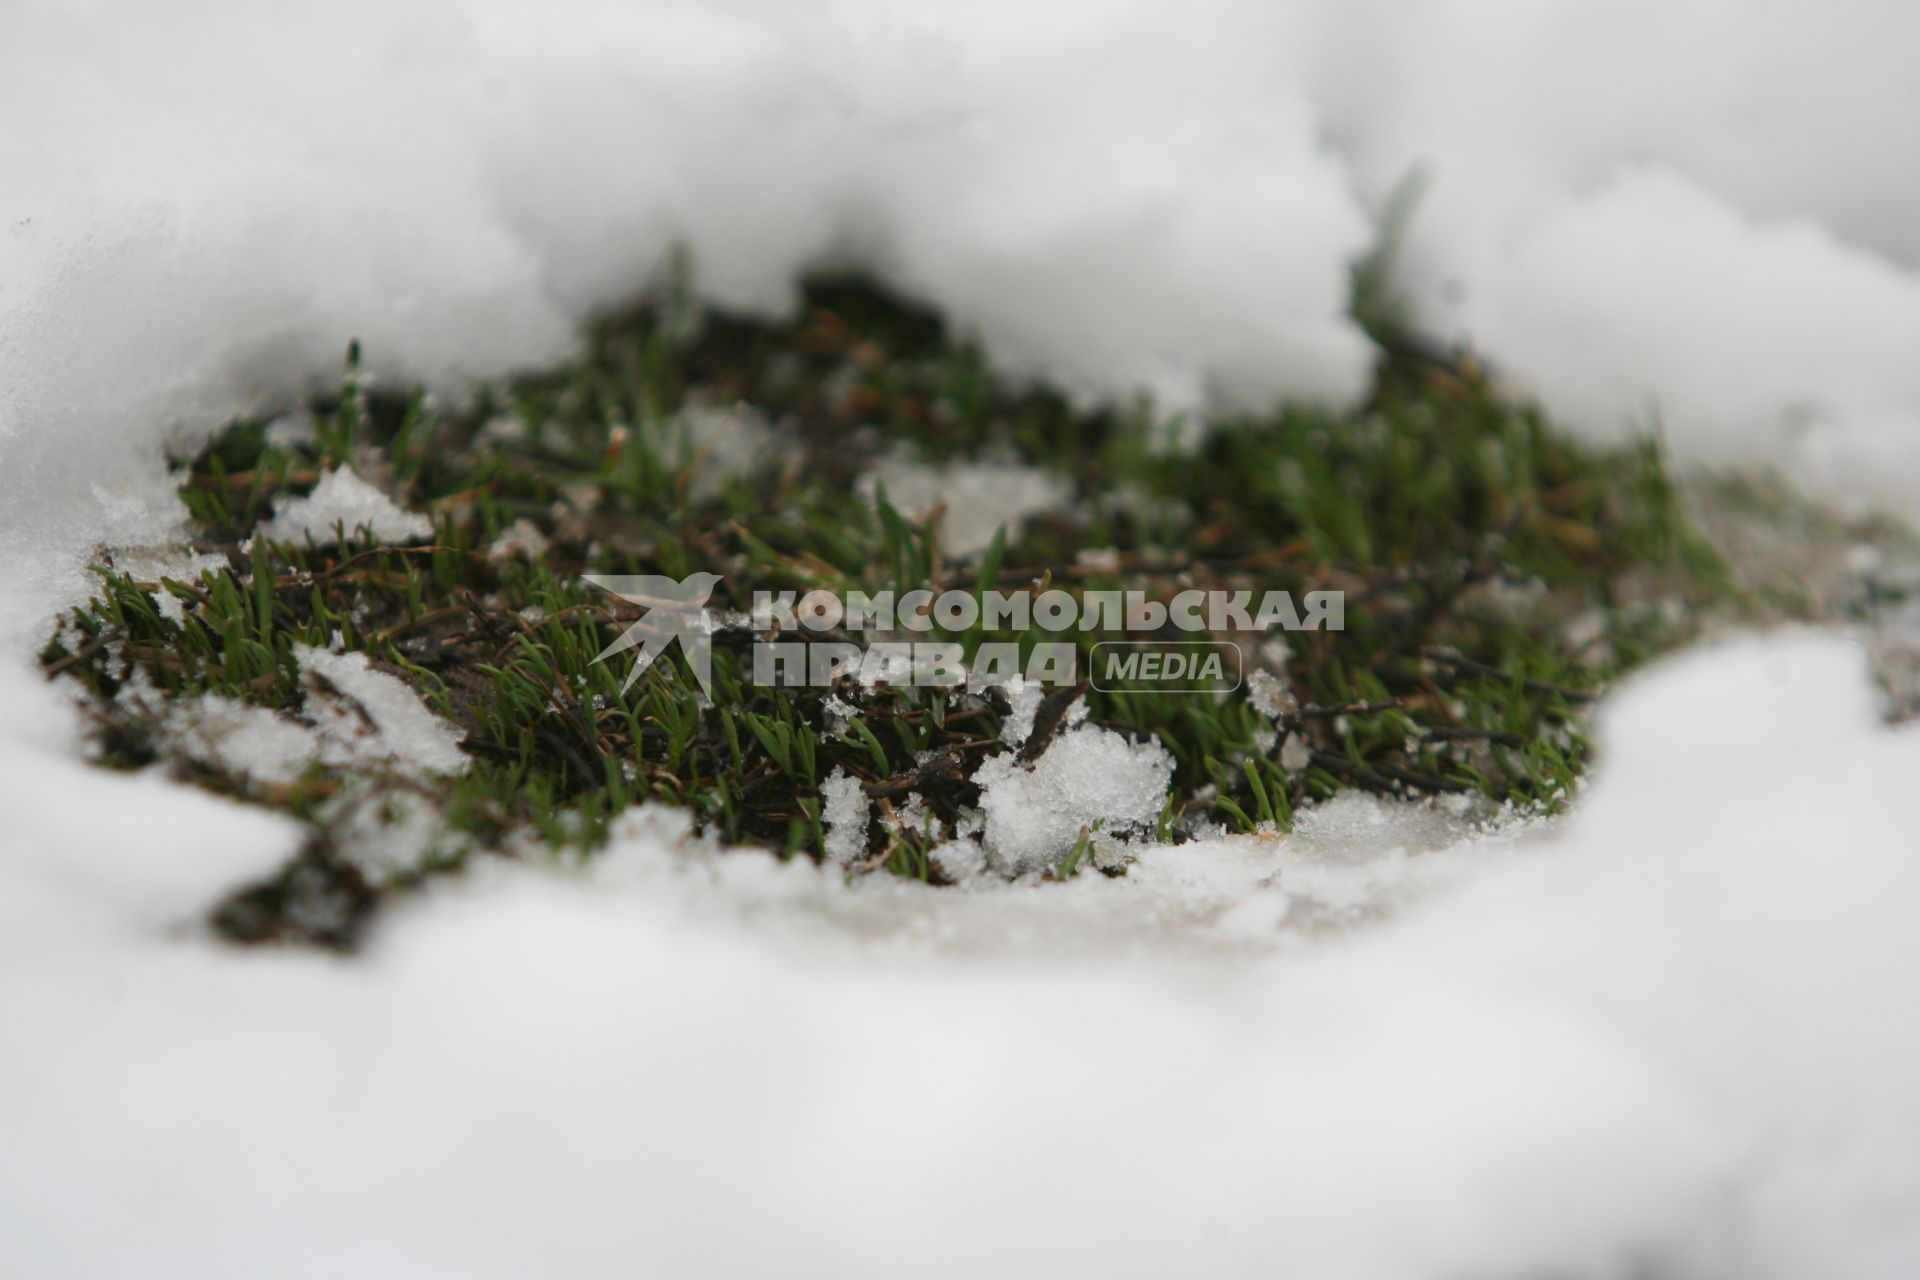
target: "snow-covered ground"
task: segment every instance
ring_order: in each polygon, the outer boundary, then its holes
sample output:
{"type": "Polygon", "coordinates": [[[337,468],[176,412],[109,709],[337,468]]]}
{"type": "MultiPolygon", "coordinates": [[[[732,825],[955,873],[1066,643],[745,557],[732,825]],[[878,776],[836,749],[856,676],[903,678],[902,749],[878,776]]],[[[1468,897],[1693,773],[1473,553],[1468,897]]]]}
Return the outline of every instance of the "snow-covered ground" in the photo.
{"type": "Polygon", "coordinates": [[[635,812],[610,852],[582,875],[499,863],[392,916],[364,957],[226,952],[185,925],[214,893],[286,856],[295,833],[277,820],[143,777],[108,776],[9,736],[0,769],[9,832],[0,866],[0,1021],[13,1030],[0,1060],[0,1249],[12,1274],[524,1274],[534,1269],[629,1274],[1102,1274],[1902,1276],[1920,1260],[1920,1030],[1911,1015],[1920,873],[1907,804],[1920,736],[1878,731],[1859,652],[1838,639],[1790,638],[1696,653],[1622,692],[1604,718],[1607,765],[1571,822],[1451,842],[1440,817],[1348,800],[1285,842],[1245,838],[1162,849],[1120,881],[1090,875],[1053,889],[935,890],[884,878],[843,887],[837,874],[689,842],[671,813],[635,812]]]}
{"type": "Polygon", "coordinates": [[[173,5],[14,2],[0,25],[0,1026],[0,1267],[11,1274],[373,1272],[935,1273],[1920,1275],[1920,1045],[1908,991],[1920,970],[1914,733],[1880,730],[1858,651],[1831,636],[1746,642],[1678,660],[1618,695],[1603,714],[1604,766],[1568,822],[1463,834],[1434,814],[1344,804],[1293,838],[1167,848],[1120,881],[940,894],[691,847],[666,814],[636,813],[613,853],[582,873],[500,867],[416,900],[357,959],[222,951],[193,925],[209,899],[288,855],[292,826],[149,776],[108,776],[82,763],[74,720],[26,661],[97,543],[161,539],[177,520],[159,444],[329,381],[352,335],[381,375],[461,385],[564,354],[589,311],[630,295],[684,241],[713,299],[777,308],[804,265],[858,262],[949,310],[1013,373],[1043,373],[1093,396],[1151,389],[1171,409],[1358,394],[1370,352],[1345,313],[1347,270],[1394,182],[1423,164],[1433,183],[1411,226],[1399,277],[1426,326],[1464,335],[1583,430],[1616,434],[1655,410],[1682,457],[1780,463],[1831,497],[1920,505],[1919,10],[1897,3],[1146,3],[709,3],[173,5]]]}

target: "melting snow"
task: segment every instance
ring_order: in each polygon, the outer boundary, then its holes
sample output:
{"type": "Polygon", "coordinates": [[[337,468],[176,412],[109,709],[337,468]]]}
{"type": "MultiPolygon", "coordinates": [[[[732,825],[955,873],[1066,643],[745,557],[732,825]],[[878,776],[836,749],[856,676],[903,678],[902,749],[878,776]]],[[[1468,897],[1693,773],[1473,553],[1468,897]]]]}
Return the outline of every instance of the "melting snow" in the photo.
{"type": "Polygon", "coordinates": [[[384,493],[349,469],[341,466],[324,473],[310,495],[276,498],[273,517],[260,526],[259,532],[274,540],[309,540],[317,546],[339,541],[343,532],[350,537],[365,531],[381,542],[398,543],[430,539],[434,530],[429,517],[402,509],[384,493]]]}
{"type": "Polygon", "coordinates": [[[534,522],[525,518],[519,518],[501,532],[487,548],[487,557],[493,560],[525,559],[530,562],[535,561],[547,550],[548,539],[534,522]]]}
{"type": "Polygon", "coordinates": [[[717,496],[728,479],[749,474],[758,468],[791,460],[797,453],[787,437],[779,436],[758,408],[746,404],[722,406],[692,405],[681,408],[668,425],[685,447],[684,465],[692,470],[690,493],[696,500],[717,496]]]}
{"type": "Polygon", "coordinates": [[[828,857],[840,865],[849,865],[866,856],[868,841],[867,829],[871,810],[870,801],[863,791],[859,780],[838,766],[821,785],[821,819],[825,828],[824,848],[828,857]]]}
{"type": "Polygon", "coordinates": [[[463,733],[429,709],[406,683],[387,673],[372,668],[365,652],[336,653],[297,644],[294,653],[310,686],[316,686],[327,696],[307,699],[306,712],[323,744],[322,758],[325,763],[393,767],[404,771],[464,773],[470,762],[459,746],[463,733]]]}
{"type": "MultiPolygon", "coordinates": [[[[470,763],[458,746],[463,734],[428,708],[406,682],[371,667],[365,653],[336,653],[297,645],[294,653],[303,673],[304,696],[299,718],[216,694],[171,704],[166,711],[166,727],[182,750],[204,763],[258,783],[278,784],[292,781],[313,764],[374,769],[410,776],[464,772],[470,763]]],[[[154,702],[155,690],[136,680],[120,696],[154,702]]]]}
{"type": "MultiPolygon", "coordinates": [[[[115,548],[111,557],[114,568],[140,582],[159,583],[164,578],[187,584],[197,583],[204,570],[222,570],[228,566],[224,556],[195,552],[183,546],[161,544],[143,547],[115,548]]],[[[184,619],[185,601],[162,588],[151,593],[157,608],[162,616],[178,624],[184,619]]]]}
{"type": "MultiPolygon", "coordinates": [[[[706,298],[760,311],[788,306],[799,269],[823,261],[868,267],[937,304],[1005,370],[1111,398],[1151,390],[1166,411],[1265,406],[1277,395],[1350,403],[1363,389],[1373,353],[1346,313],[1349,262],[1374,236],[1368,215],[1418,165],[1432,178],[1395,262],[1411,308],[1431,328],[1468,337],[1566,417],[1608,435],[1655,414],[1678,455],[1772,460],[1836,491],[1908,502],[1920,447],[1920,240],[1913,231],[1920,102],[1906,54],[1920,39],[1920,9],[1876,0],[1802,7],[1637,0],[1397,4],[1202,0],[1197,10],[1153,2],[884,6],[837,0],[800,10],[762,0],[711,7],[587,0],[560,22],[538,7],[492,2],[451,27],[424,3],[284,3],[264,22],[236,0],[201,0],[160,13],[123,1],[81,10],[17,3],[0,15],[0,118],[32,122],[0,138],[0,341],[9,369],[0,401],[0,572],[44,614],[79,590],[91,547],[166,537],[180,509],[155,453],[173,423],[204,431],[241,412],[271,413],[336,380],[346,339],[362,338],[368,377],[425,380],[448,391],[566,354],[583,319],[631,297],[683,243],[706,298]]],[[[984,545],[964,518],[955,502],[952,547],[984,545]]]]}
{"type": "MultiPolygon", "coordinates": [[[[165,719],[167,731],[179,748],[196,761],[258,784],[284,784],[294,780],[319,758],[322,744],[313,729],[273,710],[215,694],[170,706],[165,719]]],[[[146,698],[146,689],[132,684],[120,696],[146,698]]]]}
{"type": "MultiPolygon", "coordinates": [[[[770,1270],[988,1275],[1021,1268],[1118,1274],[1891,1276],[1920,1272],[1920,1040],[1912,1004],[1916,735],[1879,731],[1856,651],[1830,640],[1738,644],[1667,666],[1609,706],[1601,772],[1573,822],[1432,848],[1434,811],[1327,805],[1290,837],[1145,849],[1124,879],[939,892],[698,847],[649,810],[585,873],[484,866],[399,915],[363,960],[215,951],[191,927],[219,891],[278,866],[301,837],[292,823],[163,782],[85,767],[59,697],[16,662],[0,663],[0,1024],[25,1029],[0,1056],[0,1258],[15,1272],[253,1274],[267,1257],[319,1271],[770,1270]],[[923,1213],[851,1211],[891,1187],[937,1208],[938,1250],[923,1213]]],[[[0,636],[21,653],[81,590],[93,547],[174,537],[180,508],[158,454],[168,427],[276,411],[336,377],[345,338],[358,333],[378,374],[453,389],[567,352],[582,318],[631,296],[676,241],[690,244],[708,298],[776,310],[803,263],[863,263],[938,304],[1006,370],[1173,409],[1357,396],[1373,355],[1346,315],[1347,269],[1389,187],[1424,159],[1435,179],[1398,259],[1413,309],[1597,434],[1655,414],[1679,456],[1774,461],[1833,491],[1913,502],[1920,451],[1920,185],[1914,6],[1614,2],[930,4],[482,6],[455,20],[422,3],[177,6],[16,4],[0,9],[0,119],[0,258],[0,636]]],[[[987,830],[1020,863],[1057,857],[1092,817],[1149,816],[1163,761],[1077,728],[1030,769],[1000,758],[987,830]]],[[[346,660],[302,659],[361,705],[330,730],[451,764],[449,732],[346,660]]],[[[1046,509],[1034,478],[902,472],[895,501],[949,499],[948,549],[986,545],[953,492],[1006,520],[1046,509]]],[[[394,516],[351,471],[277,514],[291,537],[394,516]]],[[[845,776],[827,783],[841,842],[866,803],[845,776]]]]}
{"type": "Polygon", "coordinates": [[[1051,870],[1072,848],[1084,830],[1098,825],[1106,838],[1150,832],[1167,799],[1175,762],[1158,743],[1135,743],[1116,732],[1091,724],[1064,730],[1030,766],[1008,752],[983,760],[972,779],[982,788],[980,806],[985,815],[984,844],[994,867],[1008,875],[1051,870]]]}
{"type": "Polygon", "coordinates": [[[893,1274],[908,1255],[943,1277],[1002,1273],[1010,1256],[1114,1275],[1297,1273],[1386,1280],[1468,1274],[1830,1276],[1871,1280],[1920,1268],[1920,1043],[1905,990],[1920,954],[1909,917],[1920,888],[1908,802],[1920,736],[1880,730],[1857,648],[1827,638],[1722,646],[1651,673],[1604,708],[1602,768],[1577,818],[1475,837],[1444,811],[1352,800],[1319,812],[1294,836],[1147,848],[1125,878],[948,891],[716,848],[687,834],[685,815],[648,808],[624,816],[607,856],[579,870],[485,862],[393,917],[364,958],[219,951],[171,927],[292,849],[291,825],[205,795],[81,766],[40,746],[63,721],[43,687],[9,686],[21,713],[0,727],[0,795],[13,835],[0,844],[0,1019],[43,1029],[0,1054],[0,1201],[13,1209],[0,1249],[13,1271],[250,1273],[290,1239],[313,1270],[450,1268],[481,1276],[616,1265],[720,1276],[806,1265],[847,1275],[893,1274]],[[910,1185],[948,1221],[992,1221],[993,1232],[953,1231],[928,1255],[924,1215],[871,1214],[842,1229],[848,1186],[910,1185]],[[261,1135],[300,1160],[301,1178],[261,1177],[261,1135]]]}
{"type": "Polygon", "coordinates": [[[1039,707],[1046,698],[1046,686],[1038,681],[1028,681],[1023,674],[1016,674],[1003,687],[1009,703],[1009,711],[1002,721],[1000,740],[1015,748],[1021,747],[1032,733],[1039,707]]]}
{"type": "Polygon", "coordinates": [[[924,520],[937,505],[943,506],[940,545],[945,555],[965,559],[985,553],[1002,523],[1007,526],[1010,538],[1018,535],[1029,518],[1066,506],[1072,499],[1071,487],[1062,479],[1021,463],[947,462],[936,467],[893,457],[862,476],[858,489],[870,499],[883,484],[890,503],[910,521],[924,520]]]}

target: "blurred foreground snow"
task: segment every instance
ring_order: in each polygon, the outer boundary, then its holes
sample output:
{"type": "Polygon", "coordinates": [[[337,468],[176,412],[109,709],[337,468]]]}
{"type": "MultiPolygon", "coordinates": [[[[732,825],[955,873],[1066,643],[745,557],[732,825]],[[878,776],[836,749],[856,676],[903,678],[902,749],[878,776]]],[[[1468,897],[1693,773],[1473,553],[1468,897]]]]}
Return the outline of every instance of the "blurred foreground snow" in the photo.
{"type": "Polygon", "coordinates": [[[1859,651],[1841,640],[1789,638],[1702,651],[1647,676],[1611,703],[1602,723],[1607,762],[1574,820],[1454,843],[1442,818],[1348,800],[1296,837],[1162,848],[1123,879],[973,892],[838,875],[691,842],[672,813],[637,811],[609,854],[580,873],[496,864],[391,916],[365,958],[219,949],[189,924],[210,896],[289,852],[292,827],[222,801],[44,754],[43,727],[13,726],[0,753],[0,803],[15,828],[0,851],[0,1021],[15,1030],[0,1061],[0,1257],[9,1273],[214,1275],[382,1273],[857,1274],[1286,1274],[1370,1277],[1515,1274],[1881,1277],[1920,1269],[1920,1032],[1910,1014],[1920,876],[1909,820],[1891,804],[1920,769],[1920,736],[1878,729],[1859,651]]]}

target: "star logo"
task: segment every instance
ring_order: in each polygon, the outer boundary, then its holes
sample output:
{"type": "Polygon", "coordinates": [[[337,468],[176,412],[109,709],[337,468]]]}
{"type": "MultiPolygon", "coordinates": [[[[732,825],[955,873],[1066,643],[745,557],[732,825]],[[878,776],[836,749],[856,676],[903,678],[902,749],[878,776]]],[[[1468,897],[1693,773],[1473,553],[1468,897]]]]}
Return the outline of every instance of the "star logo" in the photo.
{"type": "Polygon", "coordinates": [[[583,575],[584,580],[644,610],[639,617],[595,658],[596,663],[631,648],[640,650],[622,686],[623,694],[675,640],[679,641],[685,658],[704,695],[711,697],[711,622],[704,607],[722,576],[709,573],[695,573],[681,580],[655,575],[583,575]]]}

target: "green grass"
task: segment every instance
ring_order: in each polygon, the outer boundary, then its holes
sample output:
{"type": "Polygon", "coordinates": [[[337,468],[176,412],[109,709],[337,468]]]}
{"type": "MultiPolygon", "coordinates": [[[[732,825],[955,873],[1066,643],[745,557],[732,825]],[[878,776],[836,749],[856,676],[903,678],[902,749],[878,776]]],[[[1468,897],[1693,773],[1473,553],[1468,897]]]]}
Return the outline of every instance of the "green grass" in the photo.
{"type": "MultiPolygon", "coordinates": [[[[1352,415],[1301,407],[1216,424],[1193,449],[1173,450],[1145,407],[1086,412],[1055,393],[1005,386],[933,316],[856,281],[820,280],[791,326],[695,312],[679,292],[600,324],[568,367],[491,388],[457,409],[368,385],[353,352],[340,395],[317,408],[311,444],[273,443],[261,422],[232,423],[179,472],[198,547],[227,563],[193,582],[137,582],[103,567],[101,593],[45,649],[48,670],[85,688],[107,766],[163,767],[309,822],[314,835],[298,869],[337,866],[326,801],[350,780],[317,765],[295,786],[264,789],[180,759],[154,698],[117,698],[137,667],[164,702],[214,693],[299,715],[304,695],[293,646],[339,642],[403,677],[466,732],[473,770],[437,794],[452,841],[431,872],[532,831],[555,849],[591,852],[619,811],[648,798],[691,809],[700,828],[797,856],[821,856],[820,779],[843,767],[885,806],[919,794],[938,829],[977,799],[966,777],[998,743],[1004,700],[955,691],[758,689],[741,672],[752,633],[735,626],[716,634],[714,700],[706,706],[675,653],[621,695],[625,664],[593,661],[628,620],[581,573],[724,573],[714,606],[744,610],[758,589],[1058,586],[1068,590],[1345,589],[1346,631],[1292,633],[1282,669],[1300,705],[1278,729],[1239,692],[1221,701],[1140,686],[1087,694],[1091,721],[1163,744],[1178,764],[1160,838],[1175,841],[1206,825],[1285,830],[1295,810],[1348,788],[1408,795],[1462,793],[1549,810],[1563,803],[1588,759],[1583,707],[1618,673],[1686,639],[1703,607],[1737,602],[1722,568],[1690,523],[1655,440],[1613,450],[1576,443],[1530,406],[1505,401],[1465,362],[1385,357],[1371,403],[1352,415]],[[979,563],[947,555],[939,522],[916,523],[855,489],[862,468],[887,449],[929,460],[1012,457],[1061,477],[1076,501],[1003,536],[979,563]],[[430,545],[386,547],[350,531],[337,547],[246,540],[278,496],[310,489],[325,468],[347,462],[435,522],[430,545]],[[677,410],[747,403],[772,424],[774,447],[750,465],[714,475],[677,410]],[[547,550],[530,560],[487,553],[519,521],[537,527],[547,550]],[[829,694],[857,705],[846,733],[829,733],[829,694]],[[1280,763],[1289,731],[1311,752],[1304,770],[1280,763]],[[184,602],[180,622],[156,607],[164,593],[184,602]]],[[[935,879],[928,832],[889,833],[874,824],[870,865],[935,879]]],[[[235,936],[287,936],[284,882],[248,897],[235,936]]],[[[1090,833],[1063,857],[1062,875],[1084,864],[1090,833]]]]}

